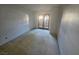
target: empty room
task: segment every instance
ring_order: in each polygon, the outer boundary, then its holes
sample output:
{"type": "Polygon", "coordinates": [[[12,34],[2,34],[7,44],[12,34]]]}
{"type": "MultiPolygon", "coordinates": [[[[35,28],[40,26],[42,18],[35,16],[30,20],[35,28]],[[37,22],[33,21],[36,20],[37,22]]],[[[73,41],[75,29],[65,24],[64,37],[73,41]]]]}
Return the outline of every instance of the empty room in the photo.
{"type": "Polygon", "coordinates": [[[79,32],[78,34],[79,30],[79,6],[78,4],[74,5],[76,4],[0,4],[0,55],[79,55],[79,32]]]}

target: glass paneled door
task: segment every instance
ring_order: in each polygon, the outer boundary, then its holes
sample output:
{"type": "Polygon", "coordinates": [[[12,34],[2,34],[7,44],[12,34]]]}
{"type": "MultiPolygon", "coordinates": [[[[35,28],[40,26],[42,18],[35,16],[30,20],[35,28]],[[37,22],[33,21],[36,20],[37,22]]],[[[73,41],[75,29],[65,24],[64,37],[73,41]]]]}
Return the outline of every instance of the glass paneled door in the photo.
{"type": "Polygon", "coordinates": [[[38,28],[47,29],[49,28],[49,15],[40,15],[38,21],[38,28]]]}

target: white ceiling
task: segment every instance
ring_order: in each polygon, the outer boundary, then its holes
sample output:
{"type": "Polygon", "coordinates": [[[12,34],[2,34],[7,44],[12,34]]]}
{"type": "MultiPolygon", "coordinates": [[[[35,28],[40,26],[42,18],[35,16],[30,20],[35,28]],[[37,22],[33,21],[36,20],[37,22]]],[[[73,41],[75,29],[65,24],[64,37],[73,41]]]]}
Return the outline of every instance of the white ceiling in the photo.
{"type": "Polygon", "coordinates": [[[0,5],[1,6],[10,6],[8,7],[19,9],[24,11],[28,10],[38,12],[48,12],[52,10],[53,10],[54,6],[55,8],[61,5],[53,4],[6,4],[8,5],[4,4],[2,5],[0,5]]]}
{"type": "Polygon", "coordinates": [[[48,11],[53,10],[51,9],[58,6],[59,5],[49,4],[27,4],[23,5],[16,5],[22,7],[25,9],[33,11],[48,11]]]}

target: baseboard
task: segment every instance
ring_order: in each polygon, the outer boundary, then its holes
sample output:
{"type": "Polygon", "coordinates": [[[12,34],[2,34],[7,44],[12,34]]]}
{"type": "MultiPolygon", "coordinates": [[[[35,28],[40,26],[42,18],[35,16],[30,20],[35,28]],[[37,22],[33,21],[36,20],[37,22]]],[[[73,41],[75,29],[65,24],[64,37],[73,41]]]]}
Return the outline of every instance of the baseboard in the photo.
{"type": "Polygon", "coordinates": [[[28,30],[28,31],[23,33],[15,38],[14,38],[9,41],[8,41],[5,43],[1,45],[0,46],[0,47],[5,45],[12,41],[12,42],[16,40],[17,38],[22,36],[22,35],[31,31],[33,29],[28,30]]]}
{"type": "Polygon", "coordinates": [[[50,32],[51,36],[52,35],[56,40],[57,38],[58,37],[56,33],[52,33],[50,32]]]}

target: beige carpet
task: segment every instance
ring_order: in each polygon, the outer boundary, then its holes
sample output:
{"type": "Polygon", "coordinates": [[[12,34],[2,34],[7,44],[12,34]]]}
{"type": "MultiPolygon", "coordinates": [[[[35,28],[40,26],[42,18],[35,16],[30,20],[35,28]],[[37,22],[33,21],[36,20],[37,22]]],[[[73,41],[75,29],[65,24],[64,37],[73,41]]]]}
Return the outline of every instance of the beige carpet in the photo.
{"type": "Polygon", "coordinates": [[[46,55],[55,54],[53,55],[59,54],[58,49],[57,41],[50,35],[49,31],[40,29],[37,29],[33,30],[28,33],[26,33],[19,37],[14,40],[11,41],[4,45],[0,47],[0,54],[13,54],[11,55],[16,54],[14,55],[19,54],[23,54],[30,55],[28,54],[33,55],[46,55]]]}

